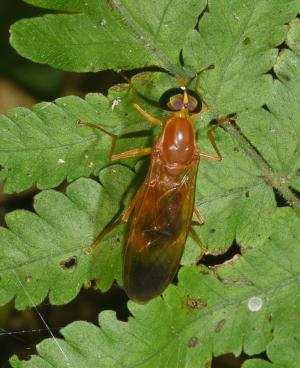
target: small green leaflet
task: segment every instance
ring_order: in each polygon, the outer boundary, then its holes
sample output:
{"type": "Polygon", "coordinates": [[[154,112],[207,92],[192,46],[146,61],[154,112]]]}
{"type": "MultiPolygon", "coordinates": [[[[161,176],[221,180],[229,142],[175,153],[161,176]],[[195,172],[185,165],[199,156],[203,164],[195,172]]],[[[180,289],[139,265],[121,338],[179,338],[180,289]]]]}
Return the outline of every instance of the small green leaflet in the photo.
{"type": "Polygon", "coordinates": [[[158,66],[179,74],[181,70],[179,59],[179,52],[186,40],[188,33],[192,31],[199,15],[206,5],[206,0],[190,2],[189,6],[180,0],[155,0],[141,5],[133,0],[122,1],[118,0],[105,1],[91,0],[82,1],[80,5],[77,1],[52,2],[47,1],[29,1],[33,4],[44,7],[69,11],[74,10],[79,12],[74,14],[53,14],[38,18],[21,20],[11,28],[11,43],[20,54],[34,61],[48,64],[59,69],[82,72],[112,69],[130,69],[149,66],[158,66]],[[177,27],[179,19],[182,27],[177,27]],[[172,48],[170,43],[172,39],[172,48]]]}
{"type": "Polygon", "coordinates": [[[199,24],[199,32],[195,31],[190,33],[189,39],[183,51],[183,56],[186,68],[197,72],[207,65],[214,64],[216,69],[203,77],[203,89],[205,93],[204,97],[208,104],[213,116],[217,114],[225,115],[229,113],[238,112],[263,105],[271,94],[272,86],[272,77],[266,73],[272,68],[278,55],[278,50],[274,48],[284,42],[288,30],[287,23],[297,15],[300,5],[298,1],[290,0],[212,0],[207,3],[209,11],[204,14],[199,24]]]}
{"type": "MultiPolygon", "coordinates": [[[[114,98],[109,99],[99,94],[88,94],[85,100],[74,96],[70,96],[58,99],[53,103],[42,102],[34,106],[31,110],[24,108],[16,108],[11,110],[5,115],[0,116],[0,162],[1,166],[0,179],[5,182],[5,191],[9,193],[23,191],[36,183],[39,189],[49,188],[57,186],[66,178],[71,181],[81,176],[88,176],[92,174],[98,174],[100,169],[109,163],[109,151],[111,144],[111,137],[101,132],[75,124],[79,119],[97,124],[114,134],[126,133],[132,130],[143,129],[147,124],[137,124],[141,121],[138,115],[129,114],[127,127],[120,125],[124,118],[124,113],[119,105],[120,114],[113,109],[114,98]]],[[[118,98],[122,98],[124,106],[128,104],[128,94],[118,90],[118,98]]],[[[127,139],[121,141],[117,148],[124,151],[128,145],[127,139]]],[[[136,144],[144,145],[145,139],[135,138],[136,144]]]]}
{"type": "Polygon", "coordinates": [[[134,175],[132,171],[118,164],[102,170],[99,178],[102,185],[91,179],[82,178],[74,182],[67,188],[66,195],[53,190],[43,191],[34,198],[34,208],[37,214],[22,210],[17,210],[8,214],[5,219],[8,229],[0,227],[0,276],[0,304],[4,304],[15,297],[16,308],[22,309],[31,304],[18,283],[18,278],[23,283],[34,304],[40,304],[49,293],[49,301],[54,304],[65,304],[75,297],[85,281],[93,279],[98,280],[98,286],[103,290],[109,289],[115,277],[120,281],[122,234],[111,233],[91,257],[85,254],[84,249],[89,246],[104,226],[110,220],[120,211],[119,204],[126,193],[134,175]],[[73,268],[65,266],[72,260],[73,268]]]}

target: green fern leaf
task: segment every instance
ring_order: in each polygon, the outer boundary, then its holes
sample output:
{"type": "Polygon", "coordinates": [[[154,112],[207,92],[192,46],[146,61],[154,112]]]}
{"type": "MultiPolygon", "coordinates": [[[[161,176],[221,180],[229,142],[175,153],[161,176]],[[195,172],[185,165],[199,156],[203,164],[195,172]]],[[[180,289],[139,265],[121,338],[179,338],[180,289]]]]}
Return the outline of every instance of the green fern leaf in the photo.
{"type": "Polygon", "coordinates": [[[78,5],[78,2],[65,2],[52,4],[48,1],[29,1],[40,6],[66,10],[78,10],[78,14],[62,14],[48,15],[40,18],[21,20],[14,25],[11,30],[11,42],[20,54],[36,62],[45,63],[57,68],[74,71],[96,71],[111,68],[129,69],[148,66],[160,66],[177,74],[181,71],[178,54],[189,32],[193,29],[199,15],[207,3],[203,0],[190,2],[189,6],[180,0],[167,1],[158,0],[147,3],[140,4],[132,0],[124,2],[118,1],[103,1],[87,0],[78,5]],[[182,27],[177,27],[179,19],[182,27]]]}
{"type": "MultiPolygon", "coordinates": [[[[117,321],[114,312],[107,311],[100,314],[99,321],[100,328],[86,322],[75,322],[61,330],[64,340],[47,339],[37,346],[39,356],[33,357],[31,361],[22,363],[21,367],[42,367],[49,365],[57,368],[69,365],[76,368],[87,366],[106,367],[204,367],[211,361],[212,356],[232,352],[237,356],[243,351],[250,355],[258,354],[267,349],[269,359],[278,367],[290,368],[300,366],[299,354],[294,351],[299,345],[297,338],[299,331],[299,266],[300,222],[292,210],[278,209],[277,214],[276,226],[270,238],[262,246],[247,253],[229,264],[210,270],[193,267],[184,267],[179,274],[179,287],[171,286],[164,294],[164,298],[158,297],[145,306],[139,306],[132,302],[128,305],[132,314],[128,322],[117,321]],[[63,351],[58,350],[57,341],[63,351]],[[293,343],[289,345],[291,339],[293,343]]],[[[14,357],[11,361],[13,367],[20,367],[18,360],[14,357]]],[[[246,366],[254,366],[250,361],[246,366]]]]}
{"type": "Polygon", "coordinates": [[[34,204],[36,214],[23,210],[19,210],[12,212],[5,217],[8,228],[0,228],[0,275],[0,304],[4,304],[15,297],[16,307],[20,309],[28,305],[41,303],[48,294],[51,304],[65,304],[76,296],[84,282],[93,279],[98,280],[98,286],[104,290],[108,290],[114,279],[120,280],[122,234],[112,234],[104,240],[100,247],[90,256],[85,255],[84,250],[90,244],[107,222],[120,210],[119,205],[120,200],[126,193],[129,184],[133,177],[133,172],[125,167],[115,165],[101,171],[100,178],[102,185],[90,179],[83,178],[73,183],[67,188],[66,195],[52,190],[42,192],[35,197],[34,204]],[[124,177],[121,182],[118,177],[124,177]]]}

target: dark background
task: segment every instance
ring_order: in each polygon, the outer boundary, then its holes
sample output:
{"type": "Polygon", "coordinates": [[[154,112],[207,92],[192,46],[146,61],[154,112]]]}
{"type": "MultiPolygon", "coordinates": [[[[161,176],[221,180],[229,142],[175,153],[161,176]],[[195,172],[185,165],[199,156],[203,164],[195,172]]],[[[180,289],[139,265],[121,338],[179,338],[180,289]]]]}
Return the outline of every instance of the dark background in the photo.
{"type": "MultiPolygon", "coordinates": [[[[68,73],[57,70],[44,65],[35,64],[19,56],[9,44],[9,26],[19,19],[44,14],[44,10],[38,9],[24,3],[20,0],[0,0],[0,113],[4,113],[9,109],[18,106],[29,107],[40,101],[51,101],[58,97],[72,94],[82,96],[89,92],[101,92],[105,94],[109,86],[123,81],[121,77],[112,71],[95,73],[68,73]]],[[[81,291],[77,298],[67,305],[59,306],[52,306],[45,300],[43,304],[37,307],[49,325],[54,335],[59,336],[58,329],[75,320],[87,320],[97,324],[98,313],[102,310],[109,309],[116,310],[118,319],[125,320],[130,316],[126,305],[127,297],[121,288],[114,285],[108,293],[102,294],[97,290],[90,289],[81,291]]],[[[15,311],[13,300],[7,305],[0,307],[0,367],[9,367],[8,358],[14,354],[24,359],[28,359],[31,354],[35,353],[35,345],[44,338],[49,337],[49,333],[34,310],[29,308],[24,311],[15,311]]],[[[12,195],[4,195],[2,186],[0,183],[0,226],[5,226],[4,217],[6,213],[18,208],[32,209],[32,197],[38,190],[34,187],[25,192],[12,195]]],[[[239,368],[247,356],[236,358],[230,354],[214,359],[212,368],[239,368]]],[[[211,259],[210,264],[216,263],[216,260],[211,259]]]]}

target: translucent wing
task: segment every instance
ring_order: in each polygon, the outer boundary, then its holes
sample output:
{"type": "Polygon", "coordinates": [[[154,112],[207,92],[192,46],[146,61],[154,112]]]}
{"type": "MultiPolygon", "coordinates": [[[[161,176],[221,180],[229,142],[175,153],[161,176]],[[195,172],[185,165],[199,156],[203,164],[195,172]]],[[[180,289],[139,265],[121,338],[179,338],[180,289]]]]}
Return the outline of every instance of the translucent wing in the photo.
{"type": "Polygon", "coordinates": [[[194,205],[195,187],[195,182],[198,164],[198,159],[182,169],[178,169],[176,173],[172,172],[163,164],[154,160],[151,164],[147,177],[140,191],[134,212],[124,256],[124,287],[129,297],[135,301],[144,302],[160,294],[172,280],[178,268],[191,223],[194,205]]]}

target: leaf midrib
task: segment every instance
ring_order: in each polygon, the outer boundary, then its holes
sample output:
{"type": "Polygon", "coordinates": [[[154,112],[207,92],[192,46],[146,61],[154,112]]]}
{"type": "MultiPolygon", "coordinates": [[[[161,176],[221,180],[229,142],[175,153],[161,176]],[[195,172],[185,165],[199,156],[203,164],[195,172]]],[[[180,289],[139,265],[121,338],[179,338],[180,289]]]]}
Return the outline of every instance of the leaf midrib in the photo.
{"type": "Polygon", "coordinates": [[[158,59],[162,62],[163,67],[171,73],[176,76],[188,76],[186,72],[180,67],[173,63],[162,49],[158,47],[148,35],[148,34],[144,32],[140,26],[138,25],[127,11],[122,5],[119,0],[111,0],[112,4],[114,5],[128,25],[137,36],[137,40],[145,47],[155,54],[158,59]]]}

